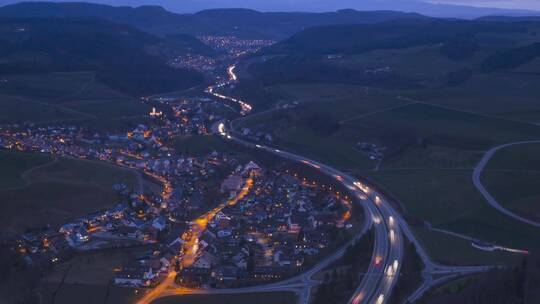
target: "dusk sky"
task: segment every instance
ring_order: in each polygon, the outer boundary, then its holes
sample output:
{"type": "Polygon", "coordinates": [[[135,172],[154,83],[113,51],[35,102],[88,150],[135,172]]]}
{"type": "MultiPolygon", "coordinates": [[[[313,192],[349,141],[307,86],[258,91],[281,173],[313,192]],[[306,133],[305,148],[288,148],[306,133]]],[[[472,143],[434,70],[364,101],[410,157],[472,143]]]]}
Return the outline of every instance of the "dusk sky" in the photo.
{"type": "MultiPolygon", "coordinates": [[[[540,0],[330,0],[203,0],[45,0],[49,1],[69,2],[78,1],[108,4],[116,6],[127,6],[158,5],[175,12],[182,13],[191,13],[206,9],[217,8],[249,8],[261,11],[296,11],[315,12],[332,11],[348,8],[362,10],[391,10],[413,12],[418,12],[426,15],[438,17],[455,17],[474,18],[480,16],[494,14],[521,14],[517,12],[502,11],[501,9],[535,10],[540,11],[540,0]],[[470,6],[483,7],[474,9],[470,6]]],[[[17,0],[0,0],[0,5],[4,5],[23,1],[17,0]]]]}
{"type": "Polygon", "coordinates": [[[433,2],[446,3],[450,4],[482,6],[483,7],[491,7],[519,9],[527,9],[540,10],[540,0],[442,0],[440,1],[430,1],[433,2]]]}
{"type": "MultiPolygon", "coordinates": [[[[203,6],[211,5],[216,6],[221,3],[224,7],[237,3],[243,4],[240,6],[250,6],[250,4],[255,8],[263,6],[268,7],[276,6],[277,9],[282,6],[285,10],[288,7],[296,7],[300,4],[306,7],[306,10],[311,10],[309,6],[313,4],[313,7],[331,6],[332,5],[337,6],[350,7],[355,6],[359,7],[376,5],[378,3],[394,3],[398,6],[402,3],[424,2],[453,4],[460,5],[485,7],[500,8],[523,9],[529,9],[540,10],[540,0],[391,0],[335,0],[331,1],[311,0],[223,0],[158,0],[155,2],[166,3],[171,6],[178,7],[183,5],[190,6],[199,4],[203,6]]],[[[121,2],[126,4],[139,2],[152,3],[152,0],[88,0],[91,1],[109,2],[116,3],[121,2]]]]}

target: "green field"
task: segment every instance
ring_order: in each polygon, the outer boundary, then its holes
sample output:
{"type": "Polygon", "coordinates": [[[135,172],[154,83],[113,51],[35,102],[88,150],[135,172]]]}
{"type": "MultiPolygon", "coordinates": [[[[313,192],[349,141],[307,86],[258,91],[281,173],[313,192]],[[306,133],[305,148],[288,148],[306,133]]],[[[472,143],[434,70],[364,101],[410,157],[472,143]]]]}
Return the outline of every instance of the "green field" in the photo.
{"type": "MultiPolygon", "coordinates": [[[[525,249],[535,252],[540,252],[540,236],[537,229],[508,218],[491,207],[472,184],[472,170],[429,170],[395,170],[367,171],[363,173],[399,200],[407,216],[427,221],[435,227],[448,230],[495,243],[520,249],[525,249]]],[[[426,242],[428,252],[441,245],[436,242],[426,242]]],[[[458,260],[465,260],[469,257],[459,257],[458,260]]],[[[452,258],[449,254],[446,258],[452,258]]]]}
{"type": "Polygon", "coordinates": [[[84,100],[89,100],[101,98],[116,99],[124,97],[123,95],[104,85],[95,80],[95,73],[87,72],[74,72],[72,73],[60,73],[38,74],[31,75],[27,74],[15,75],[6,75],[2,77],[5,81],[0,86],[0,94],[30,97],[49,102],[66,102],[77,99],[84,100]]]}
{"type": "Polygon", "coordinates": [[[53,160],[48,155],[40,154],[31,154],[8,151],[0,151],[0,166],[2,169],[0,175],[0,190],[10,188],[23,187],[26,183],[23,177],[23,174],[30,169],[47,164],[53,160]]]}
{"type": "Polygon", "coordinates": [[[66,304],[75,302],[80,303],[104,303],[108,304],[119,303],[135,303],[141,292],[145,291],[145,289],[137,290],[133,288],[121,287],[113,285],[114,273],[128,262],[133,261],[136,257],[149,252],[150,248],[146,246],[139,247],[126,249],[108,249],[95,252],[88,252],[80,253],[68,261],[57,265],[46,276],[41,283],[42,287],[50,294],[55,294],[54,299],[54,303],[66,304]]]}
{"type": "Polygon", "coordinates": [[[495,153],[488,163],[485,169],[487,171],[504,170],[527,171],[540,171],[540,144],[526,144],[510,146],[500,150],[495,153]]]}
{"type": "MultiPolygon", "coordinates": [[[[237,125],[268,130],[276,130],[279,140],[277,145],[347,170],[353,170],[369,178],[399,200],[410,218],[428,221],[434,226],[502,245],[534,251],[540,251],[540,238],[536,230],[505,217],[490,207],[472,184],[472,170],[487,149],[493,146],[507,142],[531,139],[540,139],[540,127],[517,121],[486,116],[398,98],[390,91],[372,90],[369,97],[359,88],[347,90],[351,95],[336,102],[331,92],[345,86],[332,85],[327,96],[323,94],[324,86],[314,91],[309,90],[317,85],[295,85],[291,94],[300,99],[304,96],[313,101],[302,104],[299,108],[264,114],[243,120],[237,125]],[[357,142],[371,142],[388,148],[389,154],[378,170],[372,170],[377,164],[353,148],[357,142]],[[342,122],[340,127],[330,134],[322,134],[308,123],[309,115],[321,114],[330,120],[342,122]]],[[[433,233],[423,233],[427,248],[437,260],[457,264],[474,264],[483,260],[496,263],[511,263],[515,260],[511,255],[503,253],[492,254],[472,249],[466,241],[447,236],[448,242],[463,249],[464,255],[444,255],[437,243],[430,240],[433,233]]],[[[518,158],[524,163],[513,167],[520,168],[531,168],[535,158],[514,152],[507,156],[498,156],[492,161],[512,166],[507,160],[518,158]]],[[[538,179],[520,182],[529,192],[517,192],[512,193],[529,193],[538,179]]],[[[504,180],[511,188],[515,183],[507,182],[508,175],[504,180]]],[[[531,154],[540,149],[540,144],[531,154]]],[[[535,195],[528,202],[534,201],[535,195]]]]}
{"type": "Polygon", "coordinates": [[[401,132],[402,136],[408,136],[427,139],[437,145],[467,149],[485,149],[499,143],[505,143],[511,141],[540,138],[540,128],[532,125],[482,116],[470,113],[452,110],[430,105],[418,103],[368,116],[348,123],[346,129],[353,129],[359,132],[363,130],[377,130],[375,134],[386,132],[401,132]]]}
{"type": "Polygon", "coordinates": [[[288,147],[297,152],[318,159],[325,160],[337,166],[360,168],[364,169],[373,167],[377,164],[353,148],[357,139],[366,134],[345,128],[346,121],[402,106],[407,103],[388,92],[377,89],[346,85],[323,84],[325,85],[300,85],[280,86],[279,90],[286,90],[291,95],[290,100],[298,100],[301,104],[296,108],[269,112],[244,119],[236,123],[238,128],[246,127],[273,133],[277,135],[279,145],[288,147]],[[326,124],[336,125],[343,124],[336,132],[325,132],[326,124]],[[320,123],[320,128],[316,125],[320,123]]]}
{"type": "Polygon", "coordinates": [[[297,301],[296,297],[293,293],[285,292],[275,292],[271,293],[255,293],[231,295],[227,294],[221,295],[192,295],[178,296],[159,299],[152,302],[152,304],[249,304],[253,303],[264,304],[293,304],[297,301]]]}
{"type": "Polygon", "coordinates": [[[540,122],[540,106],[537,101],[536,97],[540,92],[540,77],[532,73],[504,72],[499,73],[481,74],[475,75],[465,83],[457,86],[454,86],[406,92],[405,96],[425,102],[466,111],[496,116],[505,119],[520,120],[535,123],[540,122]]]}
{"type": "Polygon", "coordinates": [[[507,208],[525,217],[536,221],[540,221],[540,188],[537,186],[540,185],[540,144],[522,144],[508,147],[498,151],[489,162],[483,172],[482,177],[482,182],[486,188],[497,200],[501,204],[507,208]]]}
{"type": "Polygon", "coordinates": [[[80,253],[68,261],[58,265],[44,278],[44,282],[49,283],[58,283],[63,282],[67,284],[107,285],[114,278],[115,270],[119,269],[130,260],[134,260],[138,256],[150,252],[150,249],[147,245],[134,248],[126,249],[108,249],[92,252],[93,251],[80,253]]]}
{"type": "MultiPolygon", "coordinates": [[[[510,141],[540,138],[540,128],[529,124],[482,116],[420,103],[404,104],[406,102],[390,98],[389,102],[367,102],[365,108],[355,104],[348,107],[351,101],[337,104],[322,102],[307,105],[299,109],[282,113],[276,112],[243,121],[237,125],[254,128],[258,128],[276,133],[279,140],[278,144],[289,148],[299,153],[323,160],[340,167],[361,169],[372,168],[377,164],[355,149],[355,144],[359,142],[370,142],[386,147],[389,155],[382,167],[397,168],[472,168],[480,158],[483,151],[494,145],[510,141]],[[328,134],[315,129],[309,121],[311,114],[315,120],[327,119],[332,121],[341,122],[340,127],[328,134]],[[321,117],[316,116],[317,112],[321,117]]],[[[365,100],[359,99],[358,104],[363,104],[365,100]]],[[[388,94],[377,97],[384,99],[388,94]]]]}
{"type": "Polygon", "coordinates": [[[132,127],[135,123],[129,120],[135,118],[141,119],[148,111],[149,107],[106,86],[96,80],[94,74],[89,72],[74,72],[31,75],[15,75],[2,77],[5,81],[0,84],[0,124],[30,122],[42,124],[63,123],[75,123],[97,129],[123,129],[132,127]]]}
{"type": "Polygon", "coordinates": [[[470,241],[436,231],[432,231],[426,228],[420,227],[414,227],[413,231],[427,250],[430,255],[434,260],[447,265],[492,265],[513,264],[519,261],[523,255],[515,254],[510,254],[500,251],[487,252],[472,247],[470,241]]]}
{"type": "Polygon", "coordinates": [[[54,291],[54,290],[58,290],[54,298],[54,304],[70,304],[74,303],[87,304],[103,303],[104,304],[135,304],[139,296],[138,291],[131,288],[120,287],[111,284],[107,285],[74,284],[63,284],[61,288],[57,289],[59,284],[50,284],[44,287],[54,291]]]}
{"type": "Polygon", "coordinates": [[[507,208],[525,217],[536,221],[540,221],[540,172],[520,171],[508,171],[504,172],[488,171],[483,173],[482,178],[482,182],[486,188],[497,200],[501,204],[507,208]]]}
{"type": "Polygon", "coordinates": [[[57,225],[75,217],[79,216],[111,206],[119,200],[112,188],[113,183],[124,182],[139,188],[139,178],[137,172],[108,164],[90,161],[71,159],[62,159],[54,161],[44,155],[28,154],[15,154],[11,152],[1,152],[0,157],[0,166],[9,170],[2,170],[0,174],[1,185],[0,194],[3,198],[0,208],[0,220],[3,233],[19,233],[28,228],[37,228],[49,224],[57,225]]]}

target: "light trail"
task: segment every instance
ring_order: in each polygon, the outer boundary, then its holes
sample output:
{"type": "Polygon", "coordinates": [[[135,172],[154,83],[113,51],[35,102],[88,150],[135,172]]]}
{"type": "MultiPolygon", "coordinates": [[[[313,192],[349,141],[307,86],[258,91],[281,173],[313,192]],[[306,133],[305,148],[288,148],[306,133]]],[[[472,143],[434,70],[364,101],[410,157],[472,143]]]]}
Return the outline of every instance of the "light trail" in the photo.
{"type": "Polygon", "coordinates": [[[149,304],[167,289],[167,287],[173,283],[176,277],[176,272],[174,271],[170,271],[167,276],[162,283],[155,287],[145,294],[145,296],[138,301],[137,304],[149,304]]]}
{"type": "Polygon", "coordinates": [[[245,197],[249,192],[253,185],[253,181],[250,177],[245,183],[244,186],[238,194],[233,198],[211,210],[192,222],[189,232],[184,233],[182,238],[185,242],[182,249],[182,260],[181,264],[182,268],[191,266],[195,261],[197,257],[199,240],[206,228],[209,222],[223,209],[228,206],[232,206],[245,197]]]}
{"type": "MultiPolygon", "coordinates": [[[[226,207],[235,205],[247,195],[253,186],[253,179],[248,178],[239,193],[233,198],[211,210],[192,222],[189,233],[185,233],[182,237],[185,242],[182,249],[183,254],[182,255],[181,267],[183,268],[191,266],[196,261],[197,256],[199,240],[206,228],[208,224],[220,211],[226,207]]],[[[148,304],[162,295],[166,291],[170,292],[169,287],[173,286],[175,293],[180,294],[189,294],[193,293],[193,290],[186,288],[174,286],[174,282],[177,274],[175,271],[170,271],[164,281],[150,291],[141,299],[136,304],[148,304]]]]}
{"type": "Polygon", "coordinates": [[[209,87],[204,91],[210,94],[217,98],[231,101],[240,105],[241,110],[240,113],[243,117],[244,116],[250,113],[253,107],[248,103],[239,99],[232,97],[228,96],[215,92],[215,89],[223,87],[237,81],[238,78],[234,71],[237,65],[232,65],[227,68],[227,72],[229,79],[227,82],[223,82],[209,87]]]}
{"type": "Polygon", "coordinates": [[[230,81],[237,81],[238,78],[237,77],[235,73],[234,72],[234,71],[236,67],[236,65],[232,65],[228,67],[227,72],[229,76],[230,81]]]}

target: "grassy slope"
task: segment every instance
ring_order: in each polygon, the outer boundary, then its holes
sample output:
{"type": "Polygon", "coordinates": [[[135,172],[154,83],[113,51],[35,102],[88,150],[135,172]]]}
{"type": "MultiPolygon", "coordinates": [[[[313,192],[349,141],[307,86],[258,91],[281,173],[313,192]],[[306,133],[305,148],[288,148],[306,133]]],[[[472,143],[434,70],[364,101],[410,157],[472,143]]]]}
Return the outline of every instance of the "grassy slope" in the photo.
{"type": "Polygon", "coordinates": [[[129,118],[140,118],[148,112],[148,107],[135,100],[107,87],[95,79],[94,74],[89,72],[77,72],[75,73],[61,73],[30,75],[16,75],[1,77],[7,81],[0,83],[0,124],[24,122],[28,121],[36,123],[50,123],[75,122],[92,128],[107,129],[121,129],[130,128],[134,123],[129,118]]]}
{"type": "Polygon", "coordinates": [[[25,181],[22,177],[22,174],[29,169],[46,164],[52,161],[52,159],[45,155],[20,153],[8,151],[0,151],[0,161],[2,170],[0,176],[0,189],[12,188],[17,187],[21,187],[25,185],[25,181]]]}
{"type": "Polygon", "coordinates": [[[482,176],[482,181],[486,187],[502,205],[528,218],[535,220],[540,220],[540,191],[538,187],[540,180],[540,144],[515,145],[497,152],[490,161],[482,176]]]}
{"type": "MultiPolygon", "coordinates": [[[[494,242],[498,244],[535,251],[540,251],[538,230],[507,218],[489,206],[473,186],[471,180],[472,170],[417,170],[385,171],[378,171],[366,172],[367,175],[400,200],[406,208],[408,214],[414,217],[428,221],[436,227],[456,232],[481,239],[494,242]]],[[[428,247],[435,248],[440,245],[436,243],[427,243],[428,247]]],[[[461,257],[455,261],[468,259],[466,257],[461,257]]],[[[446,259],[452,256],[440,257],[446,259]]]]}
{"type": "Polygon", "coordinates": [[[36,166],[44,163],[42,155],[32,155],[24,154],[15,156],[10,153],[0,153],[0,163],[3,168],[16,161],[18,170],[2,170],[0,180],[12,180],[19,181],[15,184],[4,184],[0,190],[0,194],[4,199],[0,207],[0,221],[3,232],[8,233],[22,232],[27,228],[34,228],[49,224],[60,224],[68,220],[111,205],[118,201],[112,187],[114,183],[123,181],[129,184],[137,185],[137,175],[132,171],[103,163],[70,159],[64,159],[36,168],[36,166]],[[35,168],[23,176],[23,171],[35,168]]]}
{"type": "MultiPolygon", "coordinates": [[[[538,234],[535,230],[505,218],[489,207],[473,186],[471,180],[472,170],[486,149],[495,145],[516,140],[540,138],[540,128],[533,125],[425,104],[401,100],[391,97],[401,93],[380,91],[379,98],[369,98],[359,89],[349,89],[350,95],[345,98],[337,98],[333,92],[354,86],[305,84],[288,86],[291,93],[295,98],[313,101],[301,106],[299,111],[290,110],[277,112],[281,114],[270,113],[247,119],[238,125],[279,130],[281,137],[280,145],[345,169],[357,169],[362,174],[371,178],[401,201],[411,216],[426,220],[438,227],[506,245],[533,250],[540,250],[538,234]],[[380,171],[371,171],[375,164],[353,149],[356,142],[365,141],[378,143],[384,146],[392,146],[405,138],[409,140],[400,147],[398,154],[384,162],[380,171]],[[320,136],[301,119],[316,111],[344,121],[340,129],[330,136],[320,136]],[[426,145],[419,144],[418,140],[426,140],[426,145]],[[378,99],[382,102],[370,102],[378,99]]],[[[447,262],[472,264],[483,261],[510,262],[514,260],[512,256],[498,253],[494,255],[473,249],[466,241],[450,236],[444,236],[449,247],[467,248],[464,255],[444,255],[437,243],[431,241],[433,232],[419,234],[436,258],[447,262]]]]}

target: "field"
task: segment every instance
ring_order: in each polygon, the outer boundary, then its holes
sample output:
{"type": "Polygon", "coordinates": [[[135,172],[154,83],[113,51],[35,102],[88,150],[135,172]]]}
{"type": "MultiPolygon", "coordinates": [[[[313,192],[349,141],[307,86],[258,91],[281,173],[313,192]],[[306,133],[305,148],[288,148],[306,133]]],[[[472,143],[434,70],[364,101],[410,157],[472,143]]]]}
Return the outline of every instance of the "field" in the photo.
{"type": "Polygon", "coordinates": [[[2,233],[20,233],[29,228],[38,228],[48,224],[60,224],[70,219],[111,206],[119,200],[112,188],[113,183],[123,182],[138,188],[141,182],[137,173],[130,170],[107,164],[90,161],[71,159],[65,159],[53,160],[44,155],[30,154],[17,154],[10,152],[0,152],[0,167],[9,169],[0,171],[0,179],[1,183],[0,194],[3,198],[0,208],[0,216],[2,233]]]}
{"type": "Polygon", "coordinates": [[[123,95],[96,81],[93,73],[85,72],[77,72],[73,73],[58,73],[34,75],[21,75],[3,76],[3,80],[0,84],[0,124],[31,122],[40,124],[63,123],[71,122],[97,129],[121,129],[130,128],[134,125],[133,118],[140,118],[148,112],[148,106],[144,105],[138,101],[123,95]]]}
{"type": "Polygon", "coordinates": [[[287,100],[297,100],[300,104],[297,108],[267,112],[253,117],[249,117],[238,122],[237,127],[241,128],[245,127],[269,132],[277,134],[279,139],[278,145],[286,146],[295,151],[314,158],[323,159],[335,165],[362,168],[372,168],[377,164],[354,149],[355,141],[344,140],[343,136],[361,137],[362,133],[353,131],[350,135],[341,134],[343,127],[334,132],[333,131],[339,124],[344,124],[349,120],[365,116],[401,106],[408,102],[399,99],[387,92],[376,89],[346,85],[324,85],[298,85],[280,86],[278,90],[286,90],[291,96],[287,100]],[[331,129],[330,133],[327,129],[331,129]]]}
{"type": "MultiPolygon", "coordinates": [[[[486,111],[475,113],[468,111],[482,109],[460,105],[463,100],[449,93],[455,88],[441,88],[441,92],[425,90],[423,95],[433,94],[432,100],[419,102],[402,96],[420,95],[419,91],[392,91],[343,85],[302,84],[281,86],[280,91],[287,90],[294,99],[306,101],[296,109],[279,110],[265,113],[240,121],[237,126],[272,131],[278,139],[278,145],[368,178],[397,199],[410,219],[429,222],[433,226],[501,245],[538,252],[540,248],[538,230],[505,217],[490,207],[472,184],[472,171],[486,150],[496,145],[519,140],[540,139],[540,127],[513,117],[499,117],[494,114],[498,106],[504,107],[508,112],[496,114],[503,116],[510,112],[531,111],[535,105],[529,100],[503,105],[495,100],[493,105],[485,103],[498,89],[488,90],[479,87],[477,93],[486,92],[484,96],[470,94],[482,99],[486,111]],[[357,142],[370,142],[386,148],[384,161],[379,165],[354,148],[357,142]],[[339,126],[324,132],[310,120],[338,122],[339,126]],[[448,97],[448,103],[438,102],[448,97]],[[337,92],[344,92],[340,98],[337,92]]],[[[535,206],[537,195],[534,185],[540,181],[540,173],[512,174],[503,171],[510,169],[540,170],[540,161],[534,157],[540,149],[538,144],[536,148],[521,147],[524,151],[512,151],[509,155],[497,154],[490,164],[485,177],[492,176],[495,196],[500,191],[525,198],[516,205],[535,206]],[[518,163],[511,163],[515,159],[519,159],[518,163]]],[[[453,264],[502,263],[515,263],[515,255],[500,252],[488,253],[472,248],[468,241],[422,229],[417,233],[436,260],[453,264]],[[453,246],[461,249],[462,254],[445,254],[453,246]],[[445,239],[449,246],[441,246],[437,239],[445,239]]],[[[473,80],[468,94],[483,81],[484,85],[502,83],[500,74],[482,76],[473,80]]],[[[517,88],[517,82],[505,84],[517,88]]],[[[501,95],[499,100],[506,99],[510,96],[501,95]]],[[[530,212],[531,208],[520,211],[530,212]]],[[[528,92],[523,96],[533,96],[528,92]]]]}
{"type": "Polygon", "coordinates": [[[132,288],[119,287],[112,284],[115,272],[130,260],[134,259],[138,256],[149,252],[149,248],[145,246],[127,249],[111,249],[78,254],[72,259],[62,264],[58,265],[43,279],[42,284],[45,288],[54,294],[54,303],[73,303],[73,301],[84,303],[134,303],[137,297],[138,291],[132,288]]]}
{"type": "Polygon", "coordinates": [[[540,183],[540,144],[525,144],[508,147],[498,151],[489,162],[482,175],[482,181],[484,185],[497,200],[501,204],[507,208],[525,217],[536,221],[540,221],[540,191],[538,187],[540,183]]]}
{"type": "Polygon", "coordinates": [[[430,255],[435,261],[449,265],[496,265],[513,264],[517,262],[521,259],[522,255],[513,255],[500,251],[487,252],[479,250],[471,246],[471,242],[467,240],[422,227],[415,227],[413,231],[423,245],[427,248],[430,255]]]}
{"type": "Polygon", "coordinates": [[[25,185],[25,181],[23,177],[24,172],[36,167],[49,163],[53,160],[48,155],[20,153],[7,151],[0,151],[0,161],[2,170],[0,176],[0,189],[5,189],[9,188],[22,187],[25,185]]]}
{"type": "MultiPolygon", "coordinates": [[[[535,252],[540,252],[540,238],[537,229],[510,219],[506,217],[491,207],[474,187],[471,180],[472,170],[434,170],[388,170],[364,172],[370,178],[400,201],[405,210],[405,214],[409,217],[427,221],[435,227],[463,234],[468,236],[502,245],[520,249],[525,249],[535,252]]],[[[447,255],[442,257],[455,264],[470,257],[457,257],[453,255],[447,255]],[[452,257],[457,258],[456,262],[451,260],[452,257]]],[[[439,250],[440,242],[426,242],[428,251],[434,251],[439,250]]]]}
{"type": "Polygon", "coordinates": [[[534,123],[540,122],[540,106],[537,101],[536,97],[540,92],[540,77],[532,73],[510,72],[500,73],[483,74],[475,75],[465,83],[455,86],[437,88],[406,93],[407,96],[415,100],[461,110],[495,116],[505,119],[519,120],[534,123]]]}
{"type": "MultiPolygon", "coordinates": [[[[61,289],[58,290],[54,298],[54,303],[59,304],[70,304],[74,303],[89,304],[99,303],[108,304],[128,304],[137,303],[138,295],[134,289],[116,286],[111,284],[107,285],[72,284],[64,284],[61,289]]],[[[53,289],[58,287],[58,284],[51,284],[43,287],[53,289]]]]}
{"type": "Polygon", "coordinates": [[[236,126],[266,130],[275,133],[279,139],[279,144],[290,148],[296,151],[348,169],[361,169],[372,168],[377,164],[355,149],[355,144],[359,142],[375,143],[386,148],[387,157],[382,167],[397,168],[448,168],[471,168],[480,158],[483,150],[500,143],[516,140],[540,138],[540,128],[524,123],[483,116],[433,105],[400,99],[388,92],[368,89],[369,93],[356,92],[349,98],[338,101],[320,101],[301,105],[298,109],[276,111],[241,121],[236,126]]]}
{"type": "Polygon", "coordinates": [[[189,295],[172,297],[159,299],[151,303],[156,304],[228,304],[249,304],[253,303],[264,304],[272,304],[276,303],[283,304],[291,304],[296,303],[296,297],[293,293],[283,292],[276,292],[272,293],[256,293],[232,295],[189,295]]]}
{"type": "Polygon", "coordinates": [[[490,171],[504,170],[527,171],[540,171],[540,144],[533,144],[514,145],[500,150],[490,159],[485,170],[490,171]]]}

